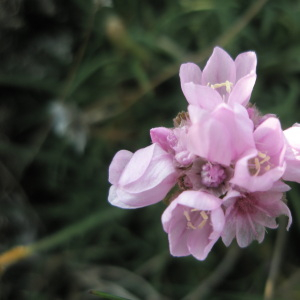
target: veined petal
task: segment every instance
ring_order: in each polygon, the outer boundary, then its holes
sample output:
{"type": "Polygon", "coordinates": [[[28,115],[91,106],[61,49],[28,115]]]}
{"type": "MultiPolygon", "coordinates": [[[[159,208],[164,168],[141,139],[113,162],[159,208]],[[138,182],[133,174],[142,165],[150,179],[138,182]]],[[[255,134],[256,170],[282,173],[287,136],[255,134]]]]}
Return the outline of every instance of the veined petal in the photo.
{"type": "MultiPolygon", "coordinates": [[[[228,81],[235,84],[236,79],[236,75],[235,64],[231,57],[229,56],[227,52],[220,48],[215,46],[214,50],[205,67],[202,74],[202,85],[214,84],[221,83],[228,81]]],[[[225,93],[225,87],[219,89],[221,90],[220,95],[225,93]]]]}
{"type": "Polygon", "coordinates": [[[159,145],[155,143],[145,148],[141,149],[134,153],[134,154],[129,162],[126,166],[119,181],[119,185],[126,189],[127,192],[136,193],[143,191],[148,190],[160,184],[163,180],[171,175],[172,178],[174,178],[173,174],[177,173],[176,172],[173,165],[173,161],[172,156],[164,151],[159,145]]]}

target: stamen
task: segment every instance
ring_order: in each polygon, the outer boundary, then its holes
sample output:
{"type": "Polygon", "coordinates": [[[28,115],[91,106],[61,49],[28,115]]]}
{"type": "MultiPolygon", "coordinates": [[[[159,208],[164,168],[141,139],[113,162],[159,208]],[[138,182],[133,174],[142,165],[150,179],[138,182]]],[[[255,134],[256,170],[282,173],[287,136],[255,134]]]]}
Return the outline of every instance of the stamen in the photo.
{"type": "Polygon", "coordinates": [[[198,229],[202,229],[206,224],[207,223],[207,219],[203,219],[205,220],[202,220],[200,224],[198,225],[198,229]]]}
{"type": "Polygon", "coordinates": [[[208,218],[207,214],[203,211],[201,211],[200,214],[204,220],[207,220],[208,218]]]}
{"type": "MultiPolygon", "coordinates": [[[[257,176],[260,172],[261,170],[261,166],[266,163],[267,163],[267,166],[264,167],[265,172],[270,170],[271,166],[269,162],[270,158],[266,153],[258,152],[257,157],[254,158],[254,170],[256,171],[253,175],[253,176],[257,176]],[[258,160],[261,158],[263,160],[258,160]]],[[[253,169],[253,166],[250,165],[249,168],[252,169],[253,169]]]]}
{"type": "Polygon", "coordinates": [[[222,87],[226,87],[226,92],[229,93],[231,92],[231,88],[233,85],[234,84],[228,81],[227,79],[224,83],[220,83],[212,84],[208,83],[208,87],[209,86],[214,89],[216,89],[222,87]]]}
{"type": "Polygon", "coordinates": [[[258,152],[258,156],[261,158],[265,158],[268,156],[264,153],[260,152],[258,152]]]}
{"type": "MultiPolygon", "coordinates": [[[[202,217],[202,221],[200,223],[197,227],[191,222],[191,217],[188,211],[184,211],[183,213],[187,221],[187,228],[189,229],[193,229],[193,230],[197,229],[201,229],[205,226],[207,222],[209,217],[205,211],[200,211],[200,216],[202,217]]],[[[191,209],[190,212],[195,212],[200,210],[193,208],[195,209],[191,209]]]]}
{"type": "Polygon", "coordinates": [[[186,211],[184,211],[184,216],[186,217],[187,221],[189,221],[190,223],[191,220],[188,212],[186,211]]]}
{"type": "Polygon", "coordinates": [[[270,160],[270,157],[268,156],[266,157],[261,161],[260,160],[260,164],[262,164],[270,160]]]}
{"type": "Polygon", "coordinates": [[[255,165],[255,169],[257,170],[255,174],[253,175],[256,176],[259,174],[260,170],[260,163],[258,158],[256,157],[254,160],[255,165]]]}
{"type": "Polygon", "coordinates": [[[193,229],[197,229],[191,222],[187,222],[187,227],[193,229]]]}

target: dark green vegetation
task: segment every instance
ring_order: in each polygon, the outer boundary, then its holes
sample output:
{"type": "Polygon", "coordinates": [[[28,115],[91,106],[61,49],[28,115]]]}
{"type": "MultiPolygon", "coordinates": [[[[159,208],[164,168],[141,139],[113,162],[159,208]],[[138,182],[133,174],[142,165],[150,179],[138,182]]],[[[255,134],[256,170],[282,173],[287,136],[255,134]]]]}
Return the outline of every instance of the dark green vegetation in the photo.
{"type": "MultiPolygon", "coordinates": [[[[174,258],[169,255],[167,237],[161,226],[160,217],[164,207],[163,203],[133,211],[112,208],[107,202],[109,184],[107,179],[108,167],[113,156],[120,148],[133,151],[150,144],[149,129],[158,126],[172,126],[172,118],[187,105],[180,88],[178,74],[179,64],[193,59],[203,67],[214,45],[222,46],[234,57],[241,52],[254,49],[258,57],[257,81],[251,101],[265,113],[275,113],[281,118],[283,129],[300,120],[300,2],[295,0],[252,1],[216,0],[120,0],[110,1],[72,0],[1,0],[0,6],[0,252],[21,244],[31,244],[92,216],[87,230],[78,228],[78,234],[47,249],[47,242],[38,244],[43,251],[11,267],[1,276],[0,299],[50,300],[55,299],[100,299],[88,293],[93,289],[132,299],[182,299],[196,290],[196,296],[184,299],[262,299],[272,260],[278,231],[269,230],[263,243],[259,246],[255,241],[249,248],[238,251],[234,246],[228,249],[219,241],[205,262],[200,262],[191,257],[174,258]],[[95,221],[95,212],[104,220],[95,221]],[[50,116],[54,109],[56,118],[50,116]],[[258,4],[263,3],[261,10],[258,4]]],[[[287,196],[294,220],[291,230],[284,237],[281,266],[276,278],[275,299],[299,299],[300,262],[299,257],[300,208],[299,186],[294,188],[287,196]]]]}

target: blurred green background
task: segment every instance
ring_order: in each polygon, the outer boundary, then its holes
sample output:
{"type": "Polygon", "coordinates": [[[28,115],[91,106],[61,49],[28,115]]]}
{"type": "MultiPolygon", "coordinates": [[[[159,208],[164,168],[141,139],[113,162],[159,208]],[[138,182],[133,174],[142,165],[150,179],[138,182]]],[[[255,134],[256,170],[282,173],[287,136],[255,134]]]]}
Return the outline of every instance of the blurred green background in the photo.
{"type": "Polygon", "coordinates": [[[228,249],[219,241],[203,263],[191,257],[174,258],[169,255],[167,236],[163,231],[160,218],[165,207],[163,203],[136,210],[122,210],[108,205],[108,167],[114,154],[121,149],[136,150],[150,144],[149,129],[160,126],[171,127],[173,119],[179,111],[186,110],[187,104],[180,88],[178,73],[181,62],[194,61],[203,67],[214,46],[221,46],[234,58],[241,52],[253,50],[258,56],[257,80],[251,100],[263,113],[277,113],[285,129],[300,120],[300,2],[296,0],[245,1],[223,0],[22,0],[0,0],[0,249],[1,253],[17,245],[34,243],[82,220],[76,229],[77,234],[10,267],[1,276],[0,299],[34,299],[41,300],[64,299],[97,299],[87,291],[95,289],[132,299],[159,300],[186,299],[262,299],[274,252],[279,249],[279,255],[282,259],[276,278],[274,299],[300,299],[300,268],[299,247],[300,215],[299,188],[295,184],[287,197],[293,216],[293,224],[290,232],[269,230],[262,245],[254,242],[246,249],[238,250],[234,245],[228,249]],[[279,231],[281,235],[281,245],[276,238],[279,231]]]}

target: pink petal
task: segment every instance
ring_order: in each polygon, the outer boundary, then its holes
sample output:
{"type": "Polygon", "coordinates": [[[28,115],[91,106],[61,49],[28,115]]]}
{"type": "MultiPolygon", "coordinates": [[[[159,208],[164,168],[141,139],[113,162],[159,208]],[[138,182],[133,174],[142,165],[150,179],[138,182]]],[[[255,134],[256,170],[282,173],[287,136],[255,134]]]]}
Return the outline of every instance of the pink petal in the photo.
{"type": "MultiPolygon", "coordinates": [[[[171,156],[167,153],[157,144],[153,144],[145,148],[141,149],[134,153],[134,154],[124,170],[122,175],[119,181],[119,185],[125,188],[127,192],[136,193],[143,191],[148,190],[158,185],[166,178],[170,175],[174,178],[173,174],[175,175],[176,172],[173,165],[173,160],[171,156]]],[[[171,181],[175,181],[172,178],[171,181]]]]}
{"type": "MultiPolygon", "coordinates": [[[[212,211],[211,212],[211,225],[212,223],[214,233],[218,233],[219,236],[222,231],[223,231],[225,223],[225,217],[222,209],[221,208],[217,209],[216,209],[212,211]]],[[[210,238],[212,238],[211,236],[210,238]]]]}
{"type": "Polygon", "coordinates": [[[287,167],[283,177],[284,180],[293,181],[300,183],[300,124],[295,124],[295,125],[289,128],[284,131],[284,135],[286,140],[287,146],[287,150],[285,156],[287,167]]]}
{"type": "Polygon", "coordinates": [[[250,98],[256,79],[256,74],[250,74],[244,77],[243,77],[237,81],[229,95],[228,102],[228,104],[238,103],[244,106],[247,104],[250,98]]]}
{"type": "Polygon", "coordinates": [[[168,128],[163,127],[159,127],[157,128],[153,128],[150,130],[150,134],[152,142],[153,143],[158,143],[165,151],[169,151],[170,150],[170,146],[168,141],[168,137],[172,132],[172,130],[168,128]]]}
{"type": "Polygon", "coordinates": [[[207,256],[214,244],[215,244],[216,240],[210,240],[209,237],[211,231],[211,227],[206,225],[200,230],[191,230],[189,233],[188,239],[187,241],[189,252],[195,257],[199,260],[204,260],[207,256]]]}
{"type": "Polygon", "coordinates": [[[260,191],[266,191],[272,188],[273,184],[281,178],[283,173],[285,169],[285,165],[281,166],[275,167],[261,175],[254,176],[250,174],[248,165],[248,161],[253,158],[257,155],[254,151],[247,154],[239,160],[237,162],[235,166],[235,170],[233,178],[230,181],[230,183],[238,185],[238,186],[246,189],[251,192],[260,191]]]}
{"type": "Polygon", "coordinates": [[[251,73],[256,73],[257,58],[255,52],[250,51],[248,52],[242,53],[237,56],[235,60],[236,72],[236,81],[237,81],[243,77],[251,73]]]}
{"type": "Polygon", "coordinates": [[[275,182],[270,190],[270,191],[275,192],[283,193],[288,191],[292,188],[286,184],[282,181],[281,180],[276,182],[275,182]]]}
{"type": "Polygon", "coordinates": [[[168,235],[169,244],[170,250],[171,255],[176,256],[185,256],[190,255],[190,252],[187,245],[187,241],[189,234],[187,231],[186,226],[186,220],[182,218],[180,221],[176,222],[176,224],[171,224],[171,229],[168,235]]]}
{"type": "Polygon", "coordinates": [[[170,190],[174,184],[174,180],[170,182],[170,178],[166,178],[166,179],[159,184],[159,185],[147,190],[135,193],[126,191],[121,187],[117,187],[110,197],[110,201],[113,205],[118,206],[124,208],[138,208],[148,206],[156,203],[162,200],[167,194],[170,190]]]}
{"type": "Polygon", "coordinates": [[[198,85],[191,82],[189,83],[185,83],[184,86],[185,96],[189,104],[195,105],[207,110],[211,111],[212,110],[219,104],[223,102],[223,101],[219,93],[215,90],[207,86],[198,85]]]}
{"type": "Polygon", "coordinates": [[[125,150],[120,150],[122,151],[117,152],[114,157],[109,167],[109,182],[112,184],[117,184],[122,173],[124,169],[134,154],[129,151],[125,150]]]}
{"type": "Polygon", "coordinates": [[[176,199],[179,204],[200,210],[213,210],[221,206],[221,200],[213,195],[206,192],[200,191],[183,191],[176,199]]]}
{"type": "Polygon", "coordinates": [[[191,82],[197,84],[201,84],[201,78],[202,74],[201,73],[201,69],[196,64],[192,63],[185,63],[180,66],[180,69],[179,74],[181,83],[182,91],[184,92],[185,90],[184,85],[185,83],[189,83],[191,82]]]}
{"type": "Polygon", "coordinates": [[[285,146],[284,138],[280,122],[277,118],[271,117],[267,119],[264,122],[258,126],[254,132],[254,136],[255,142],[256,143],[259,150],[266,151],[269,156],[273,156],[282,151],[285,146]]]}
{"type": "MultiPolygon", "coordinates": [[[[228,81],[235,84],[236,77],[235,64],[231,57],[222,49],[218,47],[215,47],[213,53],[209,59],[203,71],[202,76],[202,85],[214,84],[219,83],[223,83],[228,80],[228,81]]],[[[219,94],[225,94],[225,88],[221,88],[222,92],[219,94]]]]}
{"type": "Polygon", "coordinates": [[[264,227],[259,225],[259,226],[253,224],[252,221],[249,216],[245,215],[247,216],[241,217],[241,216],[237,218],[236,227],[236,237],[238,245],[243,248],[248,246],[252,241],[256,239],[260,242],[263,240],[265,231],[264,227]]]}
{"type": "Polygon", "coordinates": [[[113,205],[124,209],[136,208],[122,202],[118,196],[117,192],[118,188],[113,185],[110,188],[108,197],[108,201],[113,205]]]}
{"type": "MultiPolygon", "coordinates": [[[[234,238],[235,238],[236,232],[236,226],[234,217],[230,217],[232,216],[226,214],[226,224],[221,235],[223,243],[228,247],[231,243],[234,238]]],[[[227,214],[227,211],[226,212],[227,214]]]]}
{"type": "MultiPolygon", "coordinates": [[[[226,126],[212,115],[211,114],[203,115],[202,121],[191,125],[188,134],[188,150],[194,154],[206,159],[212,162],[216,162],[225,165],[229,165],[231,161],[232,155],[232,148],[230,134],[226,126]]],[[[193,107],[189,105],[189,113],[193,107]]]]}

